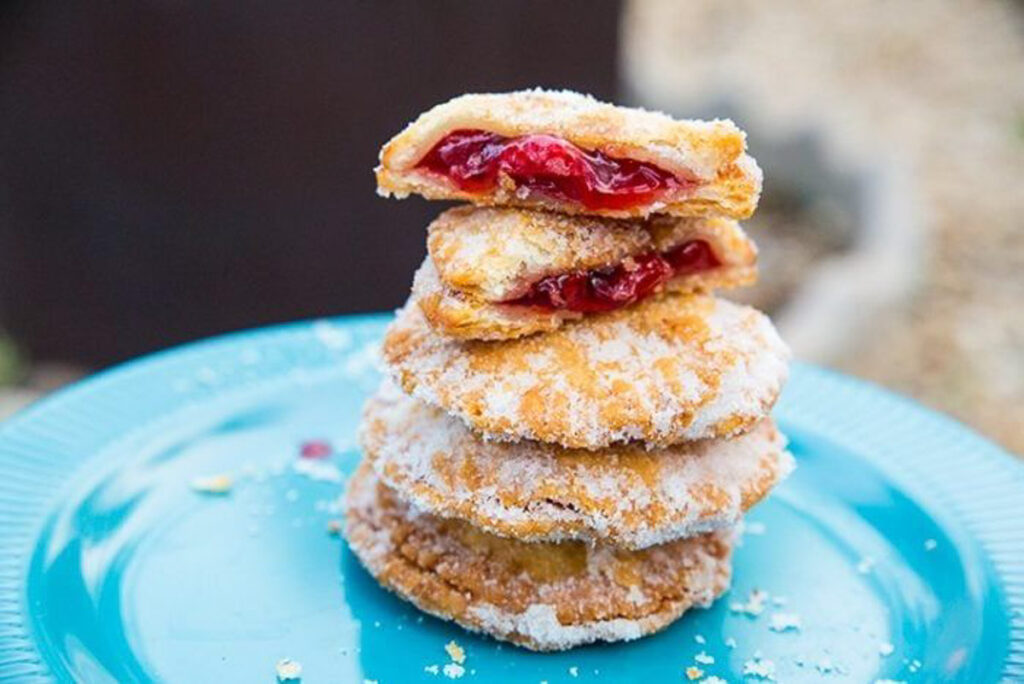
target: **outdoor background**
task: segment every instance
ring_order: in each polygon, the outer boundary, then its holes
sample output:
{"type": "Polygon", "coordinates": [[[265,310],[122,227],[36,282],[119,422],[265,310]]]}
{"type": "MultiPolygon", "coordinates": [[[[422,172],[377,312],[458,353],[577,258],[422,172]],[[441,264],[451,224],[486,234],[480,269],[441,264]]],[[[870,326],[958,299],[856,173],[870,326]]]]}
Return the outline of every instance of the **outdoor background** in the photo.
{"type": "Polygon", "coordinates": [[[761,210],[746,226],[762,250],[762,284],[736,296],[769,310],[800,357],[874,380],[954,415],[1020,454],[1024,445],[1024,2],[1007,0],[895,2],[686,1],[316,2],[132,1],[102,3],[8,2],[0,11],[0,416],[80,375],[149,351],[208,335],[286,320],[400,306],[424,250],[424,228],[440,207],[418,199],[387,201],[375,197],[372,173],[378,147],[421,110],[465,91],[498,91],[532,86],[565,87],[682,116],[731,116],[750,133],[749,146],[767,174],[761,210]]]}

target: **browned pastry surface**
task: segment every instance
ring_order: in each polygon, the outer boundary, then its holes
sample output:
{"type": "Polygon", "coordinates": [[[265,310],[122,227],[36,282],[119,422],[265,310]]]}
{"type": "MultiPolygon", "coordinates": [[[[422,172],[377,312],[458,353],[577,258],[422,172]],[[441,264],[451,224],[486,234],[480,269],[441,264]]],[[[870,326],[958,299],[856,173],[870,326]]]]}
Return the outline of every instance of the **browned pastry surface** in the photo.
{"type": "Polygon", "coordinates": [[[744,512],[763,498],[792,469],[793,459],[784,449],[785,441],[769,418],[747,433],[727,439],[704,440],[649,451],[639,444],[618,445],[596,452],[565,449],[533,441],[509,443],[483,441],[458,420],[403,393],[387,381],[366,407],[360,436],[365,455],[382,481],[420,509],[442,517],[461,519],[488,532],[525,541],[586,540],[637,549],[737,524],[744,512]]]}
{"type": "Polygon", "coordinates": [[[629,640],[665,627],[692,606],[707,606],[728,587],[731,569],[731,532],[707,534],[638,551],[574,542],[554,544],[526,543],[490,535],[464,523],[415,513],[390,490],[377,481],[370,466],[363,464],[350,481],[346,504],[346,534],[350,547],[367,569],[384,586],[431,614],[456,621],[464,627],[537,650],[560,650],[591,642],[629,640]]]}
{"type": "Polygon", "coordinates": [[[622,441],[641,440],[654,447],[683,441],[732,435],[746,430],[769,414],[787,374],[788,351],[767,318],[753,309],[704,295],[666,295],[608,314],[590,316],[546,334],[499,342],[457,342],[436,332],[428,324],[418,306],[406,304],[386,333],[382,354],[392,376],[407,393],[447,411],[486,436],[503,440],[534,439],[573,448],[599,449],[622,441]]]}

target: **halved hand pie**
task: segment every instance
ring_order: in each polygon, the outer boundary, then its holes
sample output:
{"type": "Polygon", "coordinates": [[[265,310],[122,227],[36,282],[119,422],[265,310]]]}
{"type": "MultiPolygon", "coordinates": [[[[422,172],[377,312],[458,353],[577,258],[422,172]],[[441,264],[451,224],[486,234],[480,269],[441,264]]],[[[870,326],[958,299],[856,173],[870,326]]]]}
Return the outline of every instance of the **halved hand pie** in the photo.
{"type": "Polygon", "coordinates": [[[406,304],[385,334],[383,354],[390,373],[408,394],[449,411],[478,432],[502,440],[534,439],[573,448],[599,449],[618,442],[640,440],[652,447],[742,433],[767,416],[787,375],[788,350],[766,317],[753,309],[708,296],[667,294],[604,315],[588,317],[552,332],[500,342],[455,341],[432,330],[416,304],[406,304]]]}
{"type": "Polygon", "coordinates": [[[443,517],[461,519],[486,532],[527,542],[555,542],[574,540],[605,543],[626,548],[641,548],[736,525],[745,510],[759,502],[793,467],[793,458],[784,450],[785,441],[769,417],[747,433],[728,439],[702,440],[648,451],[642,444],[615,445],[597,453],[568,449],[533,441],[506,443],[482,440],[457,419],[402,393],[387,381],[365,408],[360,437],[366,458],[381,480],[420,510],[443,517]]]}
{"type": "Polygon", "coordinates": [[[761,171],[745,150],[745,135],[730,121],[675,120],[665,114],[611,105],[577,93],[533,90],[509,93],[464,95],[430,109],[384,146],[376,172],[379,193],[401,198],[415,192],[429,199],[460,199],[486,205],[513,205],[575,213],[625,217],[664,213],[682,216],[722,215],[737,218],[748,218],[756,206],[761,186],[761,171]]]}
{"type": "Polygon", "coordinates": [[[659,292],[703,291],[752,283],[756,278],[756,248],[733,220],[714,218],[680,218],[661,216],[642,221],[566,215],[509,208],[480,208],[468,206],[447,210],[429,226],[428,258],[417,273],[412,295],[432,326],[445,335],[462,339],[503,340],[557,328],[566,320],[622,308],[659,292]]]}

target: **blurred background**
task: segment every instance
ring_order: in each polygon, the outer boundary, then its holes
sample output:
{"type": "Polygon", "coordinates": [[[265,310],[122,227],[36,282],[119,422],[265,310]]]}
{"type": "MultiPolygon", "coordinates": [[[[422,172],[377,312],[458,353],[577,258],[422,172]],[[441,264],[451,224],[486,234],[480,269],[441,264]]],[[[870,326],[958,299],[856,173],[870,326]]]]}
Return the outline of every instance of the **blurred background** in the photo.
{"type": "Polygon", "coordinates": [[[760,211],[746,226],[762,248],[762,283],[736,296],[770,311],[800,357],[866,377],[954,415],[1020,454],[1024,446],[1024,2],[1006,0],[817,3],[694,0],[431,2],[114,1],[105,3],[7,2],[0,16],[0,416],[80,375],[143,353],[216,333],[287,320],[398,307],[424,254],[424,227],[440,208],[419,199],[389,202],[375,197],[372,170],[378,147],[421,110],[465,91],[498,91],[533,86],[566,87],[683,116],[732,116],[746,131],[767,178],[760,211]]]}

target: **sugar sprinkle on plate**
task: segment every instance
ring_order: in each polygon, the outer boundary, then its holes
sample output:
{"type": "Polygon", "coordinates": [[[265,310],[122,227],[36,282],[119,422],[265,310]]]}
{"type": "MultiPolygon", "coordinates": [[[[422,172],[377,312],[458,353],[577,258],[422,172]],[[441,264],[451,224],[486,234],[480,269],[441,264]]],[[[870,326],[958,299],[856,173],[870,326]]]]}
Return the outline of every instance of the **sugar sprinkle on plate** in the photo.
{"type": "Polygon", "coordinates": [[[800,616],[794,613],[775,612],[770,617],[769,629],[778,633],[793,631],[800,631],[802,626],[800,616]]]}

